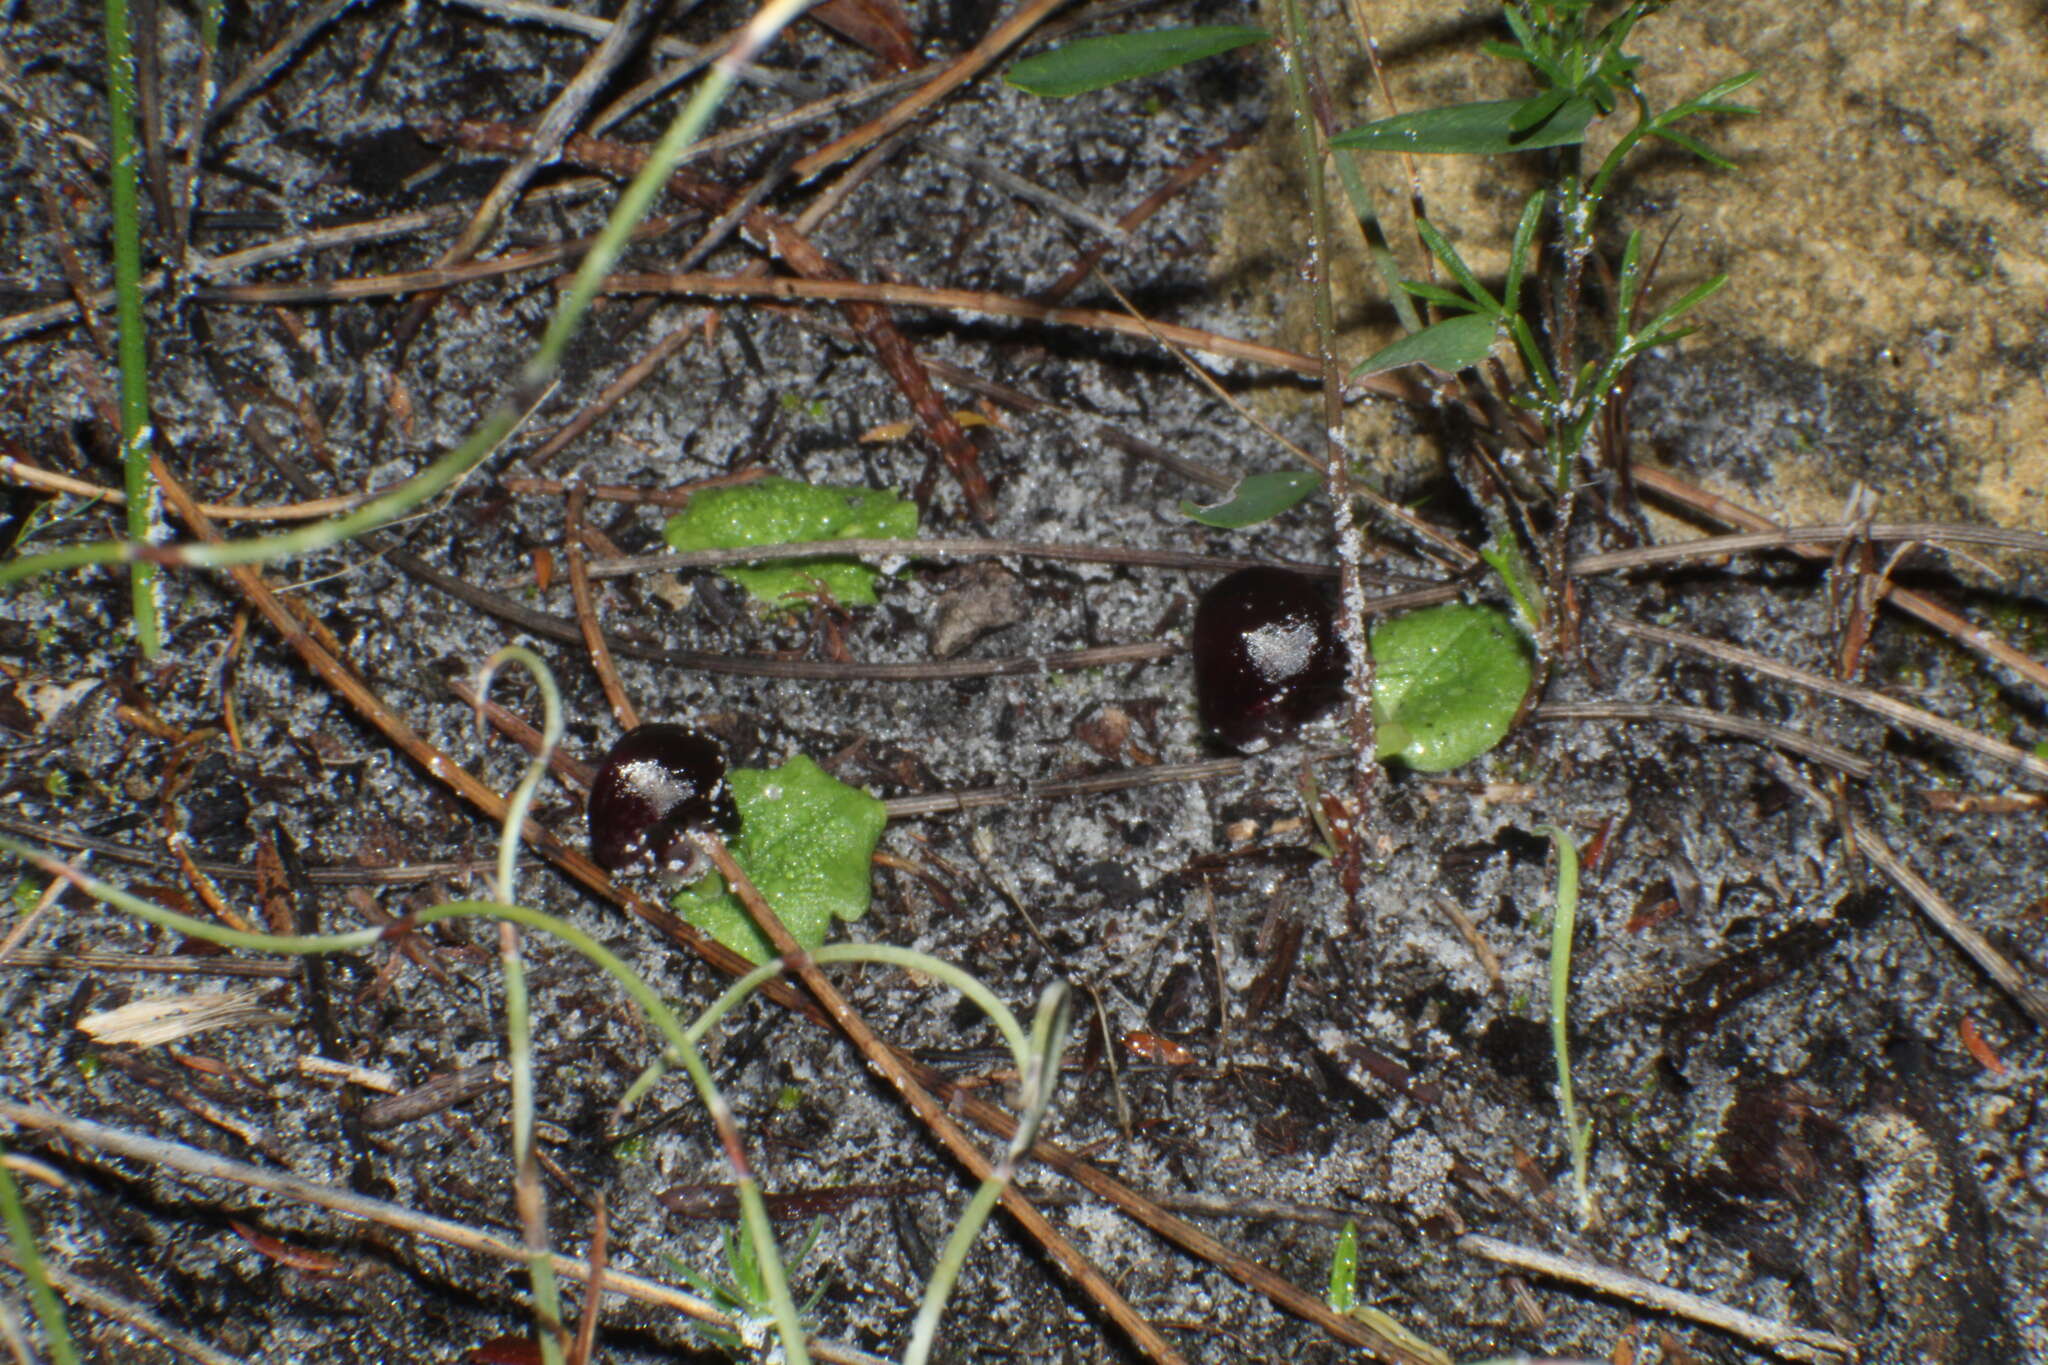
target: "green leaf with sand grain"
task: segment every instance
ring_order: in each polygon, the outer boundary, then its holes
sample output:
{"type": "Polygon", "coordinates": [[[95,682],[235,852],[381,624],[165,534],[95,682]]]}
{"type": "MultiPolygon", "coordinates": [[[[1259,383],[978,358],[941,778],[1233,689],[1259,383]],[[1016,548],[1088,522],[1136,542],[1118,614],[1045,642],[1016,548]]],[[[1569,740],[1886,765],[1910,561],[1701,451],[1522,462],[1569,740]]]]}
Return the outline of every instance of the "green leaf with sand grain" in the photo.
{"type": "MultiPolygon", "coordinates": [[[[871,892],[871,860],[887,817],[885,804],[865,791],[836,780],[805,755],[795,755],[776,770],[737,768],[728,775],[743,827],[729,845],[736,860],[798,942],[808,950],[821,946],[834,920],[857,921],[867,910],[871,892]]],[[[757,963],[773,956],[773,948],[717,873],[677,893],[671,904],[690,923],[757,963]]]]}

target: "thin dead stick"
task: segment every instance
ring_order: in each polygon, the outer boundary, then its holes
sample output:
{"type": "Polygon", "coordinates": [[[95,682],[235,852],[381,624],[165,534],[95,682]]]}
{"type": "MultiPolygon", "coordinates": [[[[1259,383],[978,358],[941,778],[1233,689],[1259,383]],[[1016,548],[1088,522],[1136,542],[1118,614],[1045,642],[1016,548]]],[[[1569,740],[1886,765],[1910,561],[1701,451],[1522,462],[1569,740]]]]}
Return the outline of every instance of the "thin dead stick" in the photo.
{"type": "MultiPolygon", "coordinates": [[[[1239,482],[1238,476],[1175,454],[1110,424],[1038,395],[987,378],[968,369],[920,352],[917,357],[935,377],[1020,412],[1051,412],[1065,418],[1091,423],[1095,437],[1118,449],[1166,468],[1188,481],[1219,492],[1229,493],[1239,482]]],[[[858,340],[850,330],[812,318],[792,308],[777,310],[799,328],[846,341],[858,340]]]]}
{"type": "MultiPolygon", "coordinates": [[[[319,867],[307,869],[307,877],[316,883],[339,885],[405,885],[441,878],[464,877],[490,871],[495,860],[480,858],[374,868],[319,867]]],[[[72,830],[0,815],[0,830],[49,845],[76,850],[88,850],[123,863],[167,869],[180,868],[178,861],[165,853],[84,835],[72,830]]],[[[259,873],[248,867],[203,862],[195,863],[213,879],[246,882],[259,880],[259,873]]],[[[151,960],[169,963],[188,959],[165,957],[151,960]]],[[[227,959],[204,959],[210,962],[227,959]]]]}
{"type": "Polygon", "coordinates": [[[1897,726],[1926,733],[2017,768],[2035,778],[2048,783],[2048,762],[2013,746],[1867,688],[1858,687],[1782,663],[1767,656],[1701,636],[1619,619],[1609,623],[1618,634],[1684,648],[1744,669],[1841,700],[1885,718],[1897,726]]]}
{"type": "MultiPolygon", "coordinates": [[[[217,520],[266,521],[293,521],[314,520],[339,514],[383,496],[398,484],[384,488],[289,504],[269,506],[244,506],[206,503],[199,506],[206,515],[217,520]]],[[[23,485],[101,501],[117,506],[126,504],[125,491],[34,466],[11,455],[0,455],[0,475],[23,485]]]]}
{"type": "MultiPolygon", "coordinates": [[[[0,1101],[0,1119],[26,1130],[50,1133],[82,1146],[192,1176],[261,1191],[507,1262],[524,1264],[529,1252],[519,1242],[448,1219],[274,1170],[225,1158],[199,1148],[137,1134],[49,1110],[0,1101]]],[[[601,1276],[604,1292],[676,1312],[710,1325],[731,1330],[738,1326],[729,1315],[698,1296],[642,1276],[607,1267],[601,1276]]],[[[813,1340],[809,1346],[818,1359],[852,1365],[890,1365],[881,1358],[849,1347],[813,1340]]],[[[593,1270],[587,1261],[555,1252],[550,1256],[560,1277],[588,1282],[593,1270]]]]}
{"type": "MultiPolygon", "coordinates": [[[[974,1180],[987,1181],[994,1172],[994,1165],[908,1071],[900,1054],[881,1042],[782,923],[714,831],[703,830],[693,836],[779,954],[836,1025],[974,1180]]],[[[1037,1209],[1014,1183],[1004,1183],[1000,1203],[1077,1288],[1096,1304],[1147,1359],[1168,1365],[1184,1358],[1037,1209]]]]}
{"type": "Polygon", "coordinates": [[[1718,731],[1794,752],[1864,780],[1875,774],[1875,765],[1840,747],[1787,727],[1688,705],[1666,703],[1648,704],[1594,702],[1590,703],[1550,703],[1536,707],[1527,718],[1538,723],[1597,720],[1686,725],[1718,731]]]}
{"type": "Polygon", "coordinates": [[[1713,556],[1806,545],[1829,545],[1853,539],[1877,542],[1948,542],[1974,544],[2048,554],[2048,534],[1994,527],[1944,522],[1874,523],[1817,525],[1716,536],[1586,556],[1571,562],[1568,568],[1574,575],[1591,575],[1713,556]]]}
{"type": "Polygon", "coordinates": [[[241,102],[266,83],[323,29],[363,0],[328,0],[306,13],[282,38],[227,85],[216,102],[206,113],[206,121],[194,134],[195,140],[204,136],[204,132],[236,109],[241,102]]]}
{"type": "MultiPolygon", "coordinates": [[[[192,296],[198,302],[228,304],[329,303],[442,290],[458,285],[543,268],[582,254],[594,243],[595,237],[584,237],[502,254],[483,261],[422,267],[386,275],[284,284],[212,285],[194,289],[192,296]]],[[[672,217],[649,217],[635,228],[631,237],[636,241],[667,234],[682,220],[672,217]]]]}
{"type": "Polygon", "coordinates": [[[597,1198],[593,1214],[588,1258],[589,1275],[585,1282],[577,1331],[572,1349],[568,1357],[568,1365],[589,1365],[593,1361],[601,1312],[608,1252],[609,1212],[601,1192],[597,1198]]]}
{"type": "Polygon", "coordinates": [[[1119,770],[1082,778],[1023,784],[1019,786],[973,789],[891,798],[884,802],[889,818],[897,819],[966,812],[975,809],[1061,799],[1236,775],[1244,769],[1246,759],[1224,758],[1119,770]]]}
{"type": "Polygon", "coordinates": [[[2025,1013],[2038,1024],[2048,1024],[2048,994],[1970,924],[1934,888],[1905,863],[1859,815],[1825,796],[1788,762],[1773,754],[1768,761],[1774,774],[1826,816],[1842,820],[1858,848],[1915,903],[1933,924],[2016,1001],[2025,1013]]]}
{"type": "Polygon", "coordinates": [[[981,42],[950,64],[918,90],[876,118],[851,131],[795,163],[794,172],[799,182],[809,180],[824,170],[852,156],[910,122],[996,60],[1059,7],[1066,0],[1031,0],[983,37],[981,42]]]}
{"type": "MultiPolygon", "coordinates": [[[[1153,332],[1123,314],[1089,309],[1049,307],[1026,300],[986,292],[855,281],[714,275],[692,272],[672,275],[617,274],[607,278],[603,292],[663,294],[710,298],[748,298],[794,301],[860,302],[1010,318],[1150,339],[1153,332]]],[[[449,270],[426,269],[321,282],[224,286],[194,291],[199,301],[226,304],[322,303],[404,294],[536,268],[578,253],[585,244],[579,242],[515,253],[449,270]]],[[[1315,359],[1281,348],[1170,323],[1154,322],[1151,330],[1191,350],[1303,375],[1320,374],[1315,359]]],[[[1356,380],[1354,388],[1415,403],[1424,397],[1412,383],[1386,374],[1356,380]]],[[[56,310],[54,321],[76,310],[68,304],[56,310]]]]}
{"type": "Polygon", "coordinates": [[[17,949],[0,961],[0,968],[25,968],[92,973],[112,971],[136,971],[145,973],[289,979],[299,976],[298,964],[216,957],[195,957],[101,951],[89,952],[17,949]]]}
{"type": "MultiPolygon", "coordinates": [[[[460,205],[410,212],[296,234],[217,257],[194,254],[182,265],[181,279],[221,282],[266,263],[309,255],[337,247],[389,240],[409,236],[431,227],[461,220],[466,214],[460,205]]],[[[39,330],[76,319],[77,308],[67,303],[26,311],[0,318],[0,342],[10,341],[39,330]]],[[[610,177],[588,176],[530,190],[520,205],[527,208],[582,198],[612,187],[610,177]]],[[[155,294],[166,285],[166,273],[160,270],[143,275],[139,284],[145,297],[155,294]]],[[[111,289],[94,292],[88,301],[95,310],[111,306],[114,296],[111,289]]]]}
{"type": "Polygon", "coordinates": [[[581,486],[571,488],[567,501],[565,548],[575,610],[593,670],[622,729],[628,732],[639,727],[638,712],[619,677],[600,624],[586,566],[583,545],[583,512],[587,496],[581,486]]]}
{"type": "MultiPolygon", "coordinates": [[[[126,1298],[116,1295],[87,1279],[45,1261],[44,1273],[51,1286],[76,1302],[104,1316],[157,1340],[168,1349],[202,1365],[242,1365],[243,1358],[226,1354],[204,1341],[170,1324],[149,1309],[126,1298]]],[[[17,1270],[21,1269],[11,1251],[0,1251],[0,1260],[17,1270]]]]}
{"type": "Polygon", "coordinates": [[[777,561],[851,557],[880,559],[943,560],[1013,557],[1061,562],[1097,563],[1201,572],[1230,572],[1249,567],[1276,566],[1311,575],[1330,576],[1334,571],[1327,565],[1209,555],[1170,550],[977,537],[938,537],[921,539],[853,538],[677,553],[662,553],[598,560],[589,566],[593,580],[694,568],[703,569],[777,561]]]}
{"type": "MultiPolygon", "coordinates": [[[[552,161],[596,95],[630,53],[641,30],[650,0],[622,0],[617,17],[575,74],[547,106],[532,133],[527,147],[499,176],[475,208],[459,234],[435,263],[445,269],[468,261],[498,225],[503,215],[542,166],[552,161]]],[[[401,353],[439,299],[434,293],[414,299],[394,330],[401,353]]]]}
{"type": "Polygon", "coordinates": [[[768,475],[768,468],[756,465],[736,471],[665,488],[647,488],[639,485],[581,484],[571,481],[520,476],[504,476],[498,482],[506,491],[519,494],[563,495],[573,486],[582,486],[591,500],[676,507],[686,507],[696,492],[709,488],[730,486],[756,481],[768,475]]]}
{"type": "Polygon", "coordinates": [[[696,323],[686,323],[661,337],[637,359],[606,384],[602,391],[553,432],[534,450],[520,458],[520,462],[531,468],[543,467],[551,458],[572,444],[643,383],[666,361],[683,350],[700,332],[696,323]]]}
{"type": "Polygon", "coordinates": [[[920,151],[966,174],[973,182],[991,185],[1023,201],[1035,204],[1049,212],[1112,242],[1120,243],[1125,240],[1125,232],[1118,224],[1050,189],[1005,168],[989,159],[949,145],[936,138],[928,138],[917,143],[920,151]]]}
{"type": "Polygon", "coordinates": [[[1505,1266],[1575,1284],[1718,1329],[1762,1346],[1783,1358],[1805,1362],[1829,1362],[1858,1357],[1856,1343],[1829,1332],[1797,1327],[1765,1318],[1623,1271],[1476,1233],[1459,1237],[1457,1246],[1471,1255],[1505,1266]]]}
{"type": "Polygon", "coordinates": [[[1114,247],[1128,241],[1133,233],[1174,198],[1219,166],[1227,154],[1249,144],[1250,135],[1240,132],[1202,153],[1174,171],[1163,184],[1156,188],[1115,222],[1116,236],[1091,245],[1050,288],[1038,296],[1038,300],[1049,305],[1057,305],[1087,278],[1114,247]]]}
{"type": "MultiPolygon", "coordinates": [[[[612,28],[613,20],[527,0],[452,0],[450,2],[502,21],[518,24],[533,24],[573,32],[602,41],[612,28]]],[[[791,90],[809,84],[801,78],[749,61],[736,66],[737,77],[744,82],[791,90]]],[[[651,45],[657,54],[687,61],[708,62],[718,56],[716,45],[700,47],[670,36],[658,36],[651,45]]]]}
{"type": "MultiPolygon", "coordinates": [[[[1033,1157],[1122,1211],[1136,1222],[1186,1252],[1205,1261],[1287,1313],[1313,1323],[1336,1340],[1369,1350],[1398,1365],[1432,1365],[1432,1360],[1386,1339],[1359,1321],[1336,1312],[1319,1297],[1305,1291],[1262,1264],[1240,1254],[1204,1230],[1171,1213],[1138,1191],[1052,1142],[1041,1139],[1030,1149],[1033,1157]]],[[[982,1128],[1006,1140],[1015,1133],[1015,1117],[925,1065],[907,1059],[906,1064],[919,1083],[982,1128]]]]}
{"type": "MultiPolygon", "coordinates": [[[[1926,595],[1913,590],[1891,586],[1882,599],[1978,653],[2016,672],[2048,694],[2048,664],[2020,652],[2001,638],[1926,595]]],[[[1720,521],[1758,531],[1779,529],[1774,522],[1751,509],[1697,487],[1668,472],[1637,463],[1631,465],[1631,476],[1638,486],[1720,521]]],[[[1801,557],[1827,559],[1831,551],[1818,547],[1791,546],[1801,557]]]]}
{"type": "MultiPolygon", "coordinates": [[[[1309,376],[1321,374],[1316,359],[1297,352],[1165,322],[1152,322],[1149,328],[1124,314],[1099,310],[1048,306],[1002,294],[908,285],[784,278],[755,279],[694,273],[673,275],[618,274],[606,278],[606,293],[664,293],[700,297],[830,301],[857,300],[902,307],[921,307],[973,315],[997,316],[1119,334],[1150,340],[1155,333],[1189,349],[1309,376]]],[[[1390,397],[1411,398],[1414,385],[1383,375],[1358,381],[1361,388],[1390,397]]]]}
{"type": "MultiPolygon", "coordinates": [[[[694,160],[805,127],[850,107],[896,93],[921,82],[925,77],[921,69],[879,79],[868,85],[823,97],[783,114],[767,116],[736,130],[702,139],[686,153],[686,160],[694,160]]],[[[681,58],[615,99],[590,121],[589,133],[599,136],[706,65],[729,39],[730,33],[681,58]]],[[[657,50],[673,40],[657,38],[654,44],[657,50]]]]}

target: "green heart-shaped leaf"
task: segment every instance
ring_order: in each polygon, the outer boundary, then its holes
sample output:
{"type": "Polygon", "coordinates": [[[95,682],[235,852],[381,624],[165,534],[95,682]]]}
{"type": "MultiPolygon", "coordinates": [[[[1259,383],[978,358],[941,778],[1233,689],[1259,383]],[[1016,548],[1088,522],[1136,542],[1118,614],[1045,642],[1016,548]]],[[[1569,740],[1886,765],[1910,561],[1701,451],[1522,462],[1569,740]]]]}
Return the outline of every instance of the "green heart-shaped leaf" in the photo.
{"type": "MultiPolygon", "coordinates": [[[[886,819],[885,804],[865,791],[836,780],[805,755],[795,755],[777,770],[733,769],[728,776],[743,827],[730,844],[733,855],[797,941],[808,950],[820,947],[834,919],[857,920],[867,910],[871,892],[871,861],[886,819]]],[[[766,961],[774,951],[722,878],[716,873],[674,895],[671,904],[687,921],[753,961],[766,961]]]]}
{"type": "Polygon", "coordinates": [[[1376,679],[1374,697],[1380,757],[1397,759],[1413,769],[1432,772],[1457,767],[1499,744],[1530,686],[1533,674],[1526,642],[1507,614],[1491,606],[1448,604],[1390,618],[1373,628],[1370,640],[1376,679]]]}

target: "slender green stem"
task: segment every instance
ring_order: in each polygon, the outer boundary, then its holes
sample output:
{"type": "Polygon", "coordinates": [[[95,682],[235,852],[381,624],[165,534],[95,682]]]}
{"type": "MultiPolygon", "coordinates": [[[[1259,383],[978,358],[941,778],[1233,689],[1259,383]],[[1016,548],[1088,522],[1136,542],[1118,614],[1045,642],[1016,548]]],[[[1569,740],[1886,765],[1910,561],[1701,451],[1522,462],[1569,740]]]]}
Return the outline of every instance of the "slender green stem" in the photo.
{"type": "Polygon", "coordinates": [[[1065,983],[1056,981],[1042,992],[1025,1056],[1020,1059],[1019,1120],[1003,1158],[980,1185],[955,1225],[926,1285],[903,1365],[925,1365],[936,1342],[939,1322],[974,1241],[1035,1140],[1056,1091],[1060,1065],[1071,1031],[1070,993],[1065,983]]]}
{"type": "Polygon", "coordinates": [[[1580,1125],[1572,1082],[1569,1051],[1569,997],[1571,957],[1579,892],[1579,864],[1577,850],[1568,832],[1552,824],[1541,829],[1552,838],[1559,862],[1551,939],[1550,966],[1550,1020],[1562,1116],[1572,1163],[1580,1226],[1590,1225],[1593,1210],[1588,1171],[1591,1124],[1580,1125]]]}
{"type": "Polygon", "coordinates": [[[529,1278],[533,1296],[537,1338],[543,1365],[562,1365],[562,1307],[552,1257],[547,1241],[545,1195],[539,1183],[533,1148],[534,1110],[533,1048],[529,997],[519,947],[518,929],[510,924],[500,924],[501,967],[504,979],[512,1145],[523,1234],[527,1252],[529,1278]]]}
{"type": "Polygon", "coordinates": [[[536,653],[521,646],[507,646],[495,652],[485,663],[476,682],[478,727],[483,728],[483,705],[498,669],[509,663],[518,663],[534,678],[542,694],[544,718],[541,748],[529,761],[508,803],[501,835],[494,888],[498,899],[511,904],[515,899],[517,858],[524,822],[565,728],[559,689],[548,666],[536,653]]]}
{"type": "Polygon", "coordinates": [[[304,936],[285,936],[229,929],[216,922],[174,912],[84,872],[34,846],[0,834],[0,850],[18,856],[45,873],[71,882],[89,895],[159,927],[226,947],[289,955],[305,955],[356,951],[372,946],[386,935],[386,929],[375,927],[339,934],[304,936]]]}
{"type": "Polygon", "coordinates": [[[1387,241],[1371,192],[1364,182],[1360,169],[1365,154],[1354,150],[1336,151],[1332,158],[1342,187],[1358,220],[1368,256],[1380,276],[1390,303],[1405,334],[1420,331],[1424,325],[1411,296],[1403,287],[1399,263],[1387,241]]]}
{"type": "MultiPolygon", "coordinates": [[[[674,1009],[623,960],[584,930],[540,911],[493,901],[471,900],[442,903],[418,914],[409,923],[419,929],[448,918],[489,917],[551,934],[615,979],[663,1035],[669,1048],[688,1072],[707,1111],[717,1120],[730,1115],[705,1062],[674,1009]]],[[[154,924],[224,946],[292,955],[354,950],[370,946],[393,933],[381,927],[341,935],[291,936],[244,932],[163,909],[77,870],[33,846],[0,834],[0,849],[20,857],[47,873],[68,879],[92,896],[154,924]]],[[[804,1335],[772,1233],[765,1202],[736,1140],[727,1145],[745,1225],[759,1258],[764,1287],[776,1306],[776,1322],[786,1359],[793,1365],[809,1365],[804,1335]]]]}
{"type": "MultiPolygon", "coordinates": [[[[120,430],[129,540],[139,544],[160,540],[161,521],[157,490],[148,465],[152,438],[149,426],[147,384],[147,340],[142,315],[138,150],[135,132],[136,83],[127,0],[105,0],[105,29],[110,147],[110,176],[118,346],[120,430]]],[[[157,570],[154,564],[136,561],[130,567],[135,635],[145,658],[154,659],[162,649],[157,570]]]]}
{"type": "Polygon", "coordinates": [[[954,1226],[927,1282],[910,1340],[903,1357],[903,1365],[923,1365],[930,1357],[945,1304],[964,1266],[973,1243],[1000,1199],[1008,1180],[993,1173],[982,1181],[954,1226]]]}
{"type": "Polygon", "coordinates": [[[11,1170],[0,1161],[0,1220],[5,1222],[16,1261],[28,1282],[30,1296],[37,1316],[43,1327],[51,1360],[57,1365],[78,1365],[78,1357],[62,1306],[50,1285],[27,1212],[11,1170]]]}
{"type": "MultiPolygon", "coordinates": [[[[854,962],[880,963],[933,977],[958,990],[993,1022],[1013,1052],[1013,1060],[1021,1075],[1032,1057],[1032,1044],[1013,1012],[977,978],[948,962],[913,950],[888,945],[836,944],[818,948],[810,956],[821,965],[854,962]]],[[[722,994],[699,1014],[687,1031],[690,1041],[698,1044],[735,1009],[768,982],[789,970],[785,959],[774,958],[733,981],[722,994]]],[[[620,1111],[631,1109],[673,1066],[675,1058],[666,1052],[647,1067],[628,1088],[619,1104],[620,1111]]]]}

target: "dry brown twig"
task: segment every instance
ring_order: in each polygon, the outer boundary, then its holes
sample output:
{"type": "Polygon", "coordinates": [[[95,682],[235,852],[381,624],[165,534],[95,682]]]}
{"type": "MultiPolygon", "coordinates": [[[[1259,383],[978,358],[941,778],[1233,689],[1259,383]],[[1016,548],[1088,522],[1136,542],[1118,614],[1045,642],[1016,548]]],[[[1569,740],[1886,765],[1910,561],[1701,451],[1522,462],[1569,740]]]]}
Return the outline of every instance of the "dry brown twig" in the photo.
{"type": "Polygon", "coordinates": [[[2035,981],[1964,918],[1939,892],[1893,851],[1860,814],[1826,796],[1785,759],[1773,753],[1767,760],[1773,774],[1826,816],[1840,820],[1857,848],[1888,877],[1943,934],[2011,996],[2024,1012],[2038,1024],[2048,1025],[2048,989],[2035,981]]]}
{"type": "MultiPolygon", "coordinates": [[[[448,1219],[279,1171],[233,1160],[182,1144],[144,1136],[49,1110],[0,1101],[0,1118],[25,1131],[48,1133],[84,1147],[204,1179],[271,1194],[510,1263],[523,1265],[529,1254],[520,1242],[448,1219]]],[[[696,1295],[624,1270],[606,1269],[603,1273],[603,1292],[672,1311],[708,1325],[729,1329],[736,1325],[729,1315],[696,1295]]],[[[809,1344],[815,1358],[844,1365],[889,1365],[884,1359],[853,1348],[815,1340],[809,1344]]],[[[550,1258],[559,1277],[588,1283],[593,1269],[587,1261],[555,1252],[550,1258]]]]}
{"type": "MultiPolygon", "coordinates": [[[[2013,647],[1997,634],[1976,624],[1923,593],[1893,585],[1880,600],[1917,618],[1964,647],[2014,671],[2048,695],[2048,661],[2036,660],[2013,647]]],[[[1784,529],[1754,510],[1698,487],[1669,472],[1638,463],[1631,466],[1632,477],[1639,486],[1691,510],[1723,522],[1757,532],[1776,532],[1784,529]]],[[[1808,559],[1828,559],[1831,552],[1823,547],[1793,545],[1786,547],[1808,559]]]]}
{"type": "MultiPolygon", "coordinates": [[[[784,961],[833,1022],[966,1171],[977,1181],[986,1181],[993,1172],[993,1165],[911,1073],[902,1055],[882,1043],[784,926],[714,831],[697,831],[696,840],[784,961]]],[[[1005,1184],[1001,1204],[1055,1262],[1066,1277],[1095,1303],[1146,1358],[1161,1363],[1182,1361],[1182,1357],[1148,1321],[1131,1308],[1110,1282],[1045,1218],[1014,1184],[1005,1184]]]]}
{"type": "Polygon", "coordinates": [[[2040,781],[2048,781],[2048,762],[2026,751],[1870,689],[1847,684],[1720,641],[1652,625],[1619,620],[1608,623],[1616,633],[1638,639],[1685,648],[1751,672],[1841,700],[1882,717],[1894,725],[1928,734],[2018,769],[2040,781]]]}

